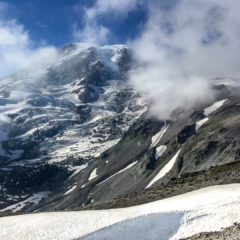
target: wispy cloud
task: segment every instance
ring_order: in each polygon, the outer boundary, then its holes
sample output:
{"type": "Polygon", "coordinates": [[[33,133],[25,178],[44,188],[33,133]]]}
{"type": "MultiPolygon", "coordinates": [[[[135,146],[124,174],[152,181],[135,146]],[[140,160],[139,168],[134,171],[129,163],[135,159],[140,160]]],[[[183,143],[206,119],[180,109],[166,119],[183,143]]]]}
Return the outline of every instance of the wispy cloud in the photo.
{"type": "Polygon", "coordinates": [[[48,63],[54,60],[56,55],[56,50],[54,47],[46,45],[42,46],[34,42],[25,28],[15,19],[11,19],[7,17],[9,9],[12,7],[5,3],[0,3],[0,78],[15,72],[21,69],[26,67],[30,64],[37,62],[44,62],[48,63]]]}
{"type": "Polygon", "coordinates": [[[110,29],[105,25],[101,23],[100,19],[105,18],[109,18],[113,20],[119,19],[117,20],[123,19],[128,16],[129,12],[136,8],[136,6],[143,1],[131,0],[96,0],[95,4],[89,8],[85,8],[84,13],[84,26],[82,29],[75,25],[73,35],[75,40],[83,42],[86,42],[94,44],[103,44],[107,43],[111,35],[110,29]]]}
{"type": "Polygon", "coordinates": [[[151,113],[161,118],[168,118],[174,109],[193,105],[197,102],[206,100],[213,96],[210,86],[211,84],[210,78],[215,77],[239,77],[240,41],[240,20],[239,16],[240,6],[240,2],[233,0],[203,0],[199,1],[191,0],[179,0],[167,10],[162,8],[158,1],[151,1],[148,6],[149,12],[149,18],[147,23],[140,38],[135,40],[132,44],[138,61],[138,67],[130,73],[130,77],[131,83],[138,89],[144,92],[149,96],[153,103],[151,113]]]}

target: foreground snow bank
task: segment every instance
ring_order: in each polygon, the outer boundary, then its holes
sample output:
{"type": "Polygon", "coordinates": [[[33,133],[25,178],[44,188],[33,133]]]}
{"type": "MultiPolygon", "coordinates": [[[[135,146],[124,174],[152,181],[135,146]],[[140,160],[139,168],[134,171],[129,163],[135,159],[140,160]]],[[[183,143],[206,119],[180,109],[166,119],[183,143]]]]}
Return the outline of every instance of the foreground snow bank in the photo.
{"type": "Polygon", "coordinates": [[[38,240],[53,239],[89,239],[93,240],[112,239],[116,240],[131,239],[165,240],[170,239],[178,239],[191,236],[200,232],[220,231],[221,228],[230,226],[236,222],[240,222],[240,184],[232,184],[205,188],[200,190],[167,199],[139,206],[122,209],[95,211],[69,212],[44,213],[0,218],[0,239],[8,240],[13,239],[25,240],[32,239],[38,240]]]}

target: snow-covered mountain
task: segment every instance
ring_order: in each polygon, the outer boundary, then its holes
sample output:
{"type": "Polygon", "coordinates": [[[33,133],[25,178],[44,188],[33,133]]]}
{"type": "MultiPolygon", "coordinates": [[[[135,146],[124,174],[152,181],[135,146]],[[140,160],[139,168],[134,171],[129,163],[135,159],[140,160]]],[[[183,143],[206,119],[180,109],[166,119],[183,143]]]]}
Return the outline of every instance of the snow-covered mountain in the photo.
{"type": "MultiPolygon", "coordinates": [[[[59,50],[56,62],[49,64],[34,64],[28,68],[1,80],[0,87],[0,209],[1,215],[29,212],[117,208],[137,205],[163,199],[213,185],[238,183],[240,179],[239,163],[240,143],[239,113],[240,107],[239,86],[236,79],[212,79],[212,86],[215,96],[200,104],[183,109],[175,109],[170,120],[153,119],[149,113],[150,101],[130,86],[128,80],[128,71],[135,63],[131,49],[124,45],[107,46],[95,48],[88,48],[80,44],[73,44],[59,50]]],[[[156,214],[150,211],[145,214],[156,214]]],[[[108,226],[114,223],[110,221],[108,226]]]]}
{"type": "MultiPolygon", "coordinates": [[[[47,67],[32,66],[18,73],[1,80],[0,91],[0,142],[0,191],[0,204],[5,205],[6,200],[11,200],[13,203],[25,198],[29,194],[37,189],[51,178],[61,174],[61,181],[68,177],[76,174],[87,167],[89,160],[93,161],[105,151],[117,143],[121,138],[123,134],[142,113],[146,111],[146,101],[134,90],[129,87],[125,79],[125,75],[131,63],[131,56],[129,50],[123,45],[107,46],[99,48],[87,48],[79,44],[73,44],[60,50],[56,62],[47,67]]],[[[52,190],[43,188],[43,192],[52,190]]]]}
{"type": "Polygon", "coordinates": [[[20,159],[39,160],[45,159],[50,163],[56,162],[73,161],[80,158],[86,162],[91,158],[99,156],[102,152],[117,142],[135,119],[141,115],[146,109],[144,103],[137,92],[128,88],[123,78],[123,69],[130,63],[122,61],[128,53],[126,48],[122,45],[109,47],[82,49],[81,45],[75,44],[61,50],[57,62],[45,69],[25,70],[15,75],[1,81],[1,115],[4,124],[1,125],[1,141],[4,141],[1,151],[2,157],[6,158],[5,162],[15,162],[20,159]]]}

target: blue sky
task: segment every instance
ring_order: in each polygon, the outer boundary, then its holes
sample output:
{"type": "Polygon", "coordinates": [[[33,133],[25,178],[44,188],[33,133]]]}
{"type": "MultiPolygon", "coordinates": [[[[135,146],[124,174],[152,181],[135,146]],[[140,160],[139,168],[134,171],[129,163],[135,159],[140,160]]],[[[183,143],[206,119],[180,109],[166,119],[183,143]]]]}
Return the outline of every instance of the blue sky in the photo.
{"type": "MultiPolygon", "coordinates": [[[[68,44],[77,40],[82,41],[81,37],[78,39],[74,38],[73,33],[76,26],[79,31],[84,28],[86,19],[84,19],[85,9],[93,8],[96,3],[96,0],[20,0],[8,0],[7,3],[9,5],[7,17],[16,19],[27,30],[33,41],[37,42],[44,41],[48,44],[54,45],[57,48],[68,44]]],[[[140,32],[141,26],[146,22],[147,16],[146,9],[142,6],[135,7],[123,17],[115,17],[109,12],[98,15],[97,20],[98,23],[108,28],[111,33],[107,41],[109,43],[123,43],[130,39],[135,38],[140,32]]]]}

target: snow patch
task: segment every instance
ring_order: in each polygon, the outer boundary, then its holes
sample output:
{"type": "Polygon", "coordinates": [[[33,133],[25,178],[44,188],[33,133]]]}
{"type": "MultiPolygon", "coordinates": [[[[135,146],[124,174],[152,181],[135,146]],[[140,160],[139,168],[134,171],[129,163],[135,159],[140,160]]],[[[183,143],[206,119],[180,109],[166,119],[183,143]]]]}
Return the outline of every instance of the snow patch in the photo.
{"type": "Polygon", "coordinates": [[[201,126],[209,120],[209,118],[205,118],[197,122],[196,123],[196,133],[198,131],[201,126]]]}
{"type": "Polygon", "coordinates": [[[152,137],[152,142],[149,148],[150,149],[151,149],[157,145],[160,141],[164,135],[168,128],[168,125],[165,124],[157,134],[152,137]]]}
{"type": "Polygon", "coordinates": [[[67,195],[76,189],[76,185],[75,185],[72,187],[63,194],[66,195],[67,195]]]}
{"type": "Polygon", "coordinates": [[[88,181],[90,181],[96,178],[97,176],[97,168],[95,168],[90,175],[88,181]]]}
{"type": "Polygon", "coordinates": [[[73,166],[75,167],[71,166],[69,168],[70,170],[74,170],[73,174],[69,176],[71,177],[68,178],[71,178],[86,168],[87,168],[88,164],[89,163],[85,164],[84,164],[80,166],[73,166]]]}
{"type": "Polygon", "coordinates": [[[163,155],[163,153],[167,150],[167,146],[166,145],[162,145],[158,147],[157,146],[156,151],[155,158],[156,160],[163,155]]]}
{"type": "Polygon", "coordinates": [[[136,164],[137,164],[138,161],[136,161],[132,163],[128,165],[128,166],[114,174],[100,183],[98,184],[97,185],[97,186],[107,181],[117,175],[131,168],[136,164]]]}
{"type": "Polygon", "coordinates": [[[21,202],[16,203],[1,210],[0,211],[1,212],[9,211],[13,212],[17,212],[24,208],[26,205],[31,204],[35,204],[33,205],[39,204],[42,199],[47,198],[50,194],[52,192],[46,191],[42,192],[40,192],[36,194],[32,194],[34,195],[21,202]]]}
{"type": "Polygon", "coordinates": [[[204,115],[207,116],[214,112],[218,109],[223,106],[223,104],[228,100],[226,99],[216,102],[212,105],[207,108],[204,109],[204,115]]]}
{"type": "Polygon", "coordinates": [[[173,167],[181,151],[181,148],[173,157],[160,171],[147,186],[146,189],[150,187],[156,182],[165,176],[173,167]]]}
{"type": "Polygon", "coordinates": [[[51,163],[60,162],[64,160],[69,157],[80,157],[85,158],[98,157],[102,154],[101,153],[105,151],[119,142],[120,139],[112,140],[104,142],[99,142],[91,137],[88,136],[80,138],[76,129],[76,133],[74,127],[73,126],[72,129],[66,130],[62,135],[57,137],[50,153],[52,157],[52,159],[48,162],[51,163]],[[65,143],[68,142],[68,144],[65,143]]]}

